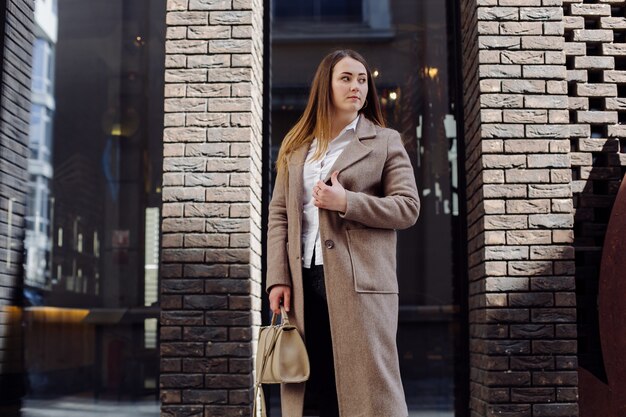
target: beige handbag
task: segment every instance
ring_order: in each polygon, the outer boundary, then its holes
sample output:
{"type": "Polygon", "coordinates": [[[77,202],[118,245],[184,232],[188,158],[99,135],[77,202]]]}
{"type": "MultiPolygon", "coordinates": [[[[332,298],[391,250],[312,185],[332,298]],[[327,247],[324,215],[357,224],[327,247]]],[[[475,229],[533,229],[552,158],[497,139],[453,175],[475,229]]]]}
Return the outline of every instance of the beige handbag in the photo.
{"type": "Polygon", "coordinates": [[[273,314],[270,326],[265,326],[260,329],[256,360],[256,376],[254,400],[253,417],[256,417],[258,396],[261,395],[261,417],[266,417],[266,408],[262,384],[297,383],[308,381],[310,373],[310,365],[305,345],[296,327],[289,323],[288,316],[283,306],[281,306],[281,324],[276,324],[277,315],[273,314]]]}

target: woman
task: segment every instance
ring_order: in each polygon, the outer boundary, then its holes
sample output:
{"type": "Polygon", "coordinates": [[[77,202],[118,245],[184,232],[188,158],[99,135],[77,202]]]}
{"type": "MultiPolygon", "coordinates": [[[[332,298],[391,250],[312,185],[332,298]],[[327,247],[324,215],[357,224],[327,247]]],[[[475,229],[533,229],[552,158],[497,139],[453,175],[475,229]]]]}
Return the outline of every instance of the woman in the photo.
{"type": "Polygon", "coordinates": [[[281,301],[289,312],[290,320],[303,333],[311,364],[311,377],[306,383],[281,385],[282,417],[302,417],[305,398],[319,407],[321,417],[407,417],[408,413],[401,383],[396,343],[398,308],[398,287],[396,275],[396,229],[407,228],[416,222],[419,211],[419,200],[412,166],[397,131],[385,128],[374,83],[368,65],[362,56],[352,50],[338,50],[326,56],[317,69],[304,115],[285,137],[278,155],[276,182],[269,210],[267,290],[272,311],[279,314],[281,301]]]}

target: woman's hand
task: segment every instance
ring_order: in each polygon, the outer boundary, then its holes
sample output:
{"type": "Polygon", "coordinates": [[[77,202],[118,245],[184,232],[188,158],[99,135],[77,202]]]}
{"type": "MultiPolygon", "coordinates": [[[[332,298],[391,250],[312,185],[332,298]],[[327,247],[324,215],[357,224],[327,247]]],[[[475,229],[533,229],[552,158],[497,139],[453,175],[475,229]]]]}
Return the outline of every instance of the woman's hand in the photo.
{"type": "Polygon", "coordinates": [[[269,296],[270,305],[270,309],[276,314],[280,314],[280,302],[282,299],[286,312],[290,311],[291,288],[286,285],[276,285],[271,288],[269,296]]]}
{"type": "Polygon", "coordinates": [[[320,180],[313,189],[313,194],[314,204],[316,207],[339,212],[346,212],[347,204],[346,192],[343,186],[338,181],[337,176],[339,172],[336,171],[331,174],[331,186],[329,186],[320,180]]]}

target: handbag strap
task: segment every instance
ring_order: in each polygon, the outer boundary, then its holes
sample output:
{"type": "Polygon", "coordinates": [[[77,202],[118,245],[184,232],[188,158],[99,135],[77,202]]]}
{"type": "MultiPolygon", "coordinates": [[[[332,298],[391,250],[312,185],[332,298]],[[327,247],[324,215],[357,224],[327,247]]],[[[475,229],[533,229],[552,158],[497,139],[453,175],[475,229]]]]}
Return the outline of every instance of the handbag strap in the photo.
{"type": "MultiPolygon", "coordinates": [[[[258,395],[261,394],[261,417],[266,417],[266,407],[263,388],[261,381],[261,377],[264,373],[268,362],[268,360],[276,345],[280,332],[276,329],[273,333],[269,341],[269,347],[268,344],[268,340],[266,337],[264,347],[262,350],[264,353],[261,363],[261,369],[257,371],[255,386],[254,403],[252,416],[257,417],[257,405],[258,395]]],[[[275,320],[275,314],[272,319],[272,326],[274,326],[275,320]]]]}
{"type": "MultiPolygon", "coordinates": [[[[283,324],[289,325],[290,324],[289,320],[288,315],[283,305],[280,306],[281,314],[280,312],[281,319],[283,324]]],[[[276,325],[276,321],[278,315],[273,312],[272,315],[271,325],[273,326],[276,325]]]]}
{"type": "MultiPolygon", "coordinates": [[[[279,331],[274,331],[272,337],[269,341],[269,347],[268,344],[268,338],[265,339],[265,345],[263,351],[264,355],[261,362],[261,369],[257,371],[255,386],[253,412],[252,416],[257,417],[257,404],[258,396],[261,395],[261,417],[266,417],[266,407],[264,393],[262,385],[260,381],[261,377],[264,373],[268,362],[268,359],[275,347],[280,333],[279,331]]],[[[281,313],[280,315],[282,323],[279,325],[290,325],[287,313],[283,305],[280,305],[281,313]]],[[[275,326],[278,314],[273,313],[271,322],[271,326],[275,326]]]]}
{"type": "Polygon", "coordinates": [[[261,383],[256,383],[255,385],[255,389],[253,409],[252,417],[257,417],[257,402],[259,394],[260,394],[261,400],[261,417],[267,417],[266,410],[266,406],[264,393],[263,388],[261,383]]]}

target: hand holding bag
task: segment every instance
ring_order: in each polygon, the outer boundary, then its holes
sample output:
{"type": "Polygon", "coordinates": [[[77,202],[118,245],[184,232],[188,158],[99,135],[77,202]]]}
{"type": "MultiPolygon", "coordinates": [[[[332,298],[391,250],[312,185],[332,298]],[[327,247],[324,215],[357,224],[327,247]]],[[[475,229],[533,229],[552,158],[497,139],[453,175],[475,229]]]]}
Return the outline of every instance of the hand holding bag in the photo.
{"type": "Polygon", "coordinates": [[[262,384],[298,383],[307,381],[310,374],[310,365],[305,345],[296,327],[290,324],[284,306],[281,306],[281,324],[276,324],[277,315],[273,314],[270,326],[265,326],[260,329],[256,360],[256,376],[254,400],[253,417],[256,417],[257,403],[259,393],[261,397],[261,417],[266,417],[266,408],[262,384]]]}

